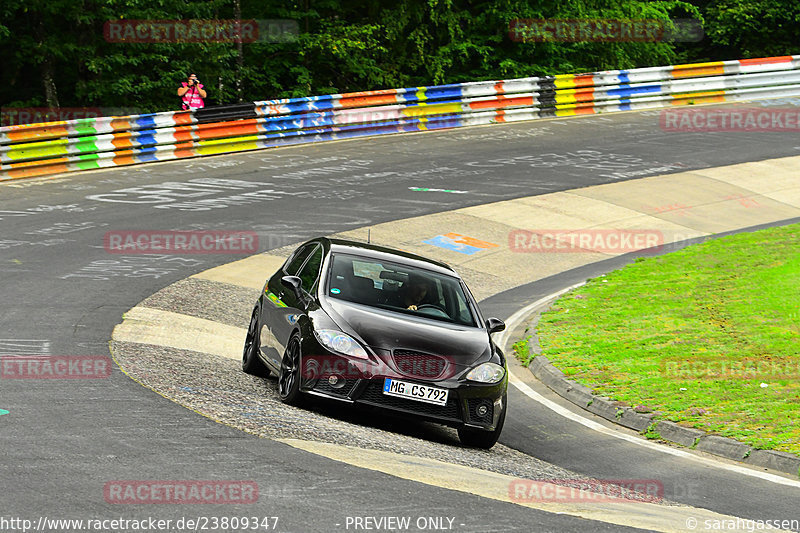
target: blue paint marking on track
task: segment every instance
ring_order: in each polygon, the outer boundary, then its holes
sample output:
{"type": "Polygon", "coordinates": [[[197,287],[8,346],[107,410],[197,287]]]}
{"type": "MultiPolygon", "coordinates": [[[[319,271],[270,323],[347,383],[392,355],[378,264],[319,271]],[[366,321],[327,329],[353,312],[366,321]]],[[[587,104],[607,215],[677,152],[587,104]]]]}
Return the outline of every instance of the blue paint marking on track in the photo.
{"type": "Polygon", "coordinates": [[[423,241],[422,242],[442,248],[447,249],[468,255],[472,255],[482,250],[480,248],[457,242],[453,239],[440,235],[431,239],[423,241]]]}

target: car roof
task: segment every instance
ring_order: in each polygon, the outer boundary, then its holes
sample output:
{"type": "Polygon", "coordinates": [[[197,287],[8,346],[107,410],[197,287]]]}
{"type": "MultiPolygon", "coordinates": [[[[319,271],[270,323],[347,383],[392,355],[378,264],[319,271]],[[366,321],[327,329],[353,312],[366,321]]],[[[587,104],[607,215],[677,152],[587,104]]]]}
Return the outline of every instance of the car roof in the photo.
{"type": "Polygon", "coordinates": [[[322,237],[314,240],[320,242],[329,250],[334,253],[346,253],[374,259],[385,260],[417,267],[460,278],[460,277],[450,266],[445,263],[408,252],[367,243],[335,238],[322,237]]]}

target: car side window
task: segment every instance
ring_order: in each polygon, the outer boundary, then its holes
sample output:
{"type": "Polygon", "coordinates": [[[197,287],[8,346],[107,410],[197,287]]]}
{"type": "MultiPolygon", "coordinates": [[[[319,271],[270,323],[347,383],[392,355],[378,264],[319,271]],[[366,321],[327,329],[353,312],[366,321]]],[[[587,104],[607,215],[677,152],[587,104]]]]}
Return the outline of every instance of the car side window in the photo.
{"type": "Polygon", "coordinates": [[[433,294],[428,295],[428,301],[433,304],[437,305],[443,308],[445,307],[445,304],[443,296],[442,285],[440,280],[434,280],[432,284],[433,294]]]}
{"type": "Polygon", "coordinates": [[[289,275],[296,275],[301,266],[308,257],[314,248],[314,244],[309,244],[298,250],[292,258],[288,262],[284,269],[284,272],[289,275]]]}
{"type": "Polygon", "coordinates": [[[322,247],[317,246],[304,265],[298,275],[302,281],[302,288],[310,294],[319,276],[323,255],[322,247]]]}
{"type": "Polygon", "coordinates": [[[458,308],[458,315],[459,319],[462,323],[466,323],[471,321],[470,313],[467,302],[460,298],[456,297],[456,300],[458,308]]]}

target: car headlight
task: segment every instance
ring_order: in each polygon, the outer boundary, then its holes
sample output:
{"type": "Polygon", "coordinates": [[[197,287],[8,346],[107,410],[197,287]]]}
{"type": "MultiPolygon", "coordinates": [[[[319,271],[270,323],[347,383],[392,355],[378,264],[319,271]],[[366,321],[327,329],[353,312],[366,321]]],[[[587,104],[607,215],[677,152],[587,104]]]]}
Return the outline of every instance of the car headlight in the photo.
{"type": "Polygon", "coordinates": [[[332,351],[341,354],[364,359],[368,358],[367,354],[363,347],[354,339],[350,336],[340,331],[325,329],[320,330],[314,330],[315,337],[323,346],[332,351]]]}
{"type": "Polygon", "coordinates": [[[467,374],[466,379],[469,380],[484,383],[496,383],[503,379],[505,372],[503,367],[495,363],[488,362],[480,365],[474,368],[467,374]]]}

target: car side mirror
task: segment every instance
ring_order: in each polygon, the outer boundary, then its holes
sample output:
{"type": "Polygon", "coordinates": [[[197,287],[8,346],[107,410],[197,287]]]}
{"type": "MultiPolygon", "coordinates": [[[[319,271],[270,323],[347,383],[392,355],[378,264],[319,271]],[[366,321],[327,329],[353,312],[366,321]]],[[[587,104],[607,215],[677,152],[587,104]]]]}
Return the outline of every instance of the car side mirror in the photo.
{"type": "Polygon", "coordinates": [[[302,279],[296,276],[283,276],[281,279],[281,284],[286,288],[292,291],[296,298],[299,300],[302,298],[302,293],[301,289],[302,285],[302,279]]]}
{"type": "Polygon", "coordinates": [[[505,330],[506,326],[504,322],[497,318],[491,317],[486,320],[486,326],[490,334],[498,332],[505,330]]]}

